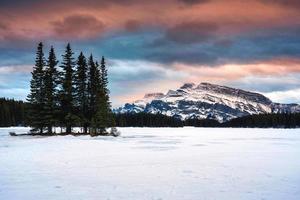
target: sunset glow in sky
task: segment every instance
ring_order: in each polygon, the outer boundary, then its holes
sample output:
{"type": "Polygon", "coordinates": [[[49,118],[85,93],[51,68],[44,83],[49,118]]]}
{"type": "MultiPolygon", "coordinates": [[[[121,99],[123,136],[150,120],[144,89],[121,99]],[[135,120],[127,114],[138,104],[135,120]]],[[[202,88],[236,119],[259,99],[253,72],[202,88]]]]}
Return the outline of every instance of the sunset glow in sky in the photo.
{"type": "Polygon", "coordinates": [[[21,0],[0,0],[0,96],[11,97],[24,100],[29,90],[30,73],[34,62],[36,44],[40,41],[45,43],[47,55],[50,45],[54,45],[59,60],[67,42],[70,42],[77,56],[81,49],[88,56],[91,52],[98,60],[103,55],[107,58],[110,76],[110,88],[112,92],[112,101],[115,106],[142,97],[144,93],[153,92],[164,92],[168,89],[177,88],[185,82],[210,82],[263,93],[275,101],[300,103],[300,0],[143,0],[21,0]]]}

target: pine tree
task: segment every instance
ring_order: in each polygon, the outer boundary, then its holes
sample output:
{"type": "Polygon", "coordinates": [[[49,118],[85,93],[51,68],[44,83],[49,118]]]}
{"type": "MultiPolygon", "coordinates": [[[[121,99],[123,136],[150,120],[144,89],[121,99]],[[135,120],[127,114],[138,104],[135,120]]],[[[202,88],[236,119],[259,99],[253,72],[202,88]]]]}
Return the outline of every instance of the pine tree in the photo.
{"type": "Polygon", "coordinates": [[[100,72],[101,76],[100,86],[100,90],[104,91],[103,92],[103,96],[105,100],[105,107],[107,114],[107,118],[108,122],[107,123],[107,127],[113,127],[115,126],[115,122],[112,111],[111,107],[111,103],[109,97],[110,92],[108,88],[108,75],[106,66],[105,59],[106,58],[102,57],[101,61],[100,72]]]}
{"type": "Polygon", "coordinates": [[[102,98],[103,94],[102,93],[98,93],[97,97],[95,114],[93,115],[91,123],[92,128],[91,135],[95,135],[102,134],[100,135],[106,134],[106,129],[108,126],[108,115],[107,110],[105,105],[106,103],[104,98],[102,98]]]}
{"type": "Polygon", "coordinates": [[[74,54],[71,49],[70,44],[68,44],[65,51],[65,54],[63,55],[62,70],[61,84],[62,88],[60,92],[61,108],[61,113],[63,118],[62,120],[66,128],[66,133],[71,133],[72,129],[72,125],[74,125],[74,121],[76,118],[73,113],[74,103],[74,92],[73,81],[74,67],[75,63],[74,61],[73,54],[74,54]]]}
{"type": "Polygon", "coordinates": [[[97,107],[96,104],[97,94],[99,89],[100,83],[99,71],[93,59],[93,58],[92,54],[89,58],[88,65],[88,120],[91,121],[93,117],[96,112],[97,107]]]}
{"type": "Polygon", "coordinates": [[[80,119],[80,122],[83,127],[84,131],[84,133],[87,133],[87,129],[89,124],[88,121],[88,89],[87,72],[88,68],[87,64],[86,59],[82,52],[81,52],[78,58],[77,63],[77,67],[75,73],[74,79],[75,91],[75,103],[78,110],[78,114],[80,119]]]}
{"type": "Polygon", "coordinates": [[[30,106],[28,112],[28,122],[29,124],[32,128],[31,132],[38,132],[42,135],[45,124],[44,115],[45,94],[44,85],[44,75],[45,60],[43,50],[43,44],[39,43],[37,48],[35,64],[34,69],[33,67],[32,78],[30,84],[30,93],[27,98],[27,99],[30,104],[30,106]]]}
{"type": "Polygon", "coordinates": [[[104,57],[102,57],[100,69],[100,77],[99,87],[97,91],[96,100],[96,112],[94,116],[92,118],[92,126],[93,130],[95,133],[93,134],[98,134],[98,133],[102,134],[106,134],[105,128],[115,126],[113,115],[111,110],[111,106],[109,100],[109,91],[107,87],[108,83],[107,74],[107,69],[106,69],[104,57]]]}
{"type": "Polygon", "coordinates": [[[45,74],[45,95],[46,99],[45,106],[45,114],[46,122],[48,129],[48,133],[52,133],[52,127],[56,124],[57,120],[58,108],[58,95],[59,73],[56,67],[58,63],[53,47],[52,46],[49,52],[49,56],[47,62],[47,68],[45,74]]]}

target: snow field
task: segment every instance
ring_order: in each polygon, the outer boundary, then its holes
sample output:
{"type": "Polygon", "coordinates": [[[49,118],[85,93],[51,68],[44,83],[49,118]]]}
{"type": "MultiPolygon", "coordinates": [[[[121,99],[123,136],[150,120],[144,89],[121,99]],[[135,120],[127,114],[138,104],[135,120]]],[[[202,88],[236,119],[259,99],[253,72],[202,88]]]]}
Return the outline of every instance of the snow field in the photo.
{"type": "Polygon", "coordinates": [[[193,200],[197,199],[248,200],[280,200],[284,199],[293,200],[300,200],[300,129],[244,129],[196,128],[186,127],[184,128],[120,128],[122,137],[97,137],[81,136],[77,137],[69,136],[37,137],[9,137],[7,132],[25,133],[29,128],[0,128],[0,199],[101,199],[150,199],[193,200]]]}

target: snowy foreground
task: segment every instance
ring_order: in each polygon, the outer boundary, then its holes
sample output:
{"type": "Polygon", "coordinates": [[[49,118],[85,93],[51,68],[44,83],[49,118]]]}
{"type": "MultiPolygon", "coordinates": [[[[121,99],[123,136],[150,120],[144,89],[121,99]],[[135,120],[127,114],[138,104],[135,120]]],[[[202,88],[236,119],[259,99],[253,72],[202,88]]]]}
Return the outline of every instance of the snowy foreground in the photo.
{"type": "Polygon", "coordinates": [[[186,128],[121,128],[122,137],[100,137],[92,138],[88,136],[75,137],[71,136],[39,137],[11,137],[7,135],[10,130],[19,133],[27,132],[27,128],[1,128],[0,133],[0,199],[6,200],[13,199],[44,199],[62,200],[93,199],[97,200],[108,199],[135,199],[140,200],[144,199],[197,200],[264,200],[300,200],[300,130],[246,129],[220,129],[186,128]]]}

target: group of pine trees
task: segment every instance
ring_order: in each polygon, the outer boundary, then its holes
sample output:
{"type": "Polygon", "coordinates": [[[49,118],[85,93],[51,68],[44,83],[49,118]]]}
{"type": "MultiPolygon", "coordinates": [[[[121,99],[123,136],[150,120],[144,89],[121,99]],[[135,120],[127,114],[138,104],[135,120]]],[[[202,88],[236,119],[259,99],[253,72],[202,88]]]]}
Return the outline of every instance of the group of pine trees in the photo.
{"type": "Polygon", "coordinates": [[[54,134],[54,127],[60,127],[65,128],[65,133],[72,133],[72,127],[79,125],[82,129],[82,133],[94,135],[107,134],[106,128],[115,126],[114,120],[109,99],[108,81],[106,64],[103,56],[99,65],[90,54],[88,60],[81,51],[76,61],[73,56],[74,54],[71,48],[70,44],[68,44],[62,57],[62,61],[60,64],[56,57],[55,52],[52,46],[46,59],[43,50],[43,43],[39,43],[37,48],[35,64],[32,74],[32,78],[30,84],[30,93],[27,98],[29,105],[27,113],[27,124],[32,127],[32,132],[39,134],[54,134]]]}

